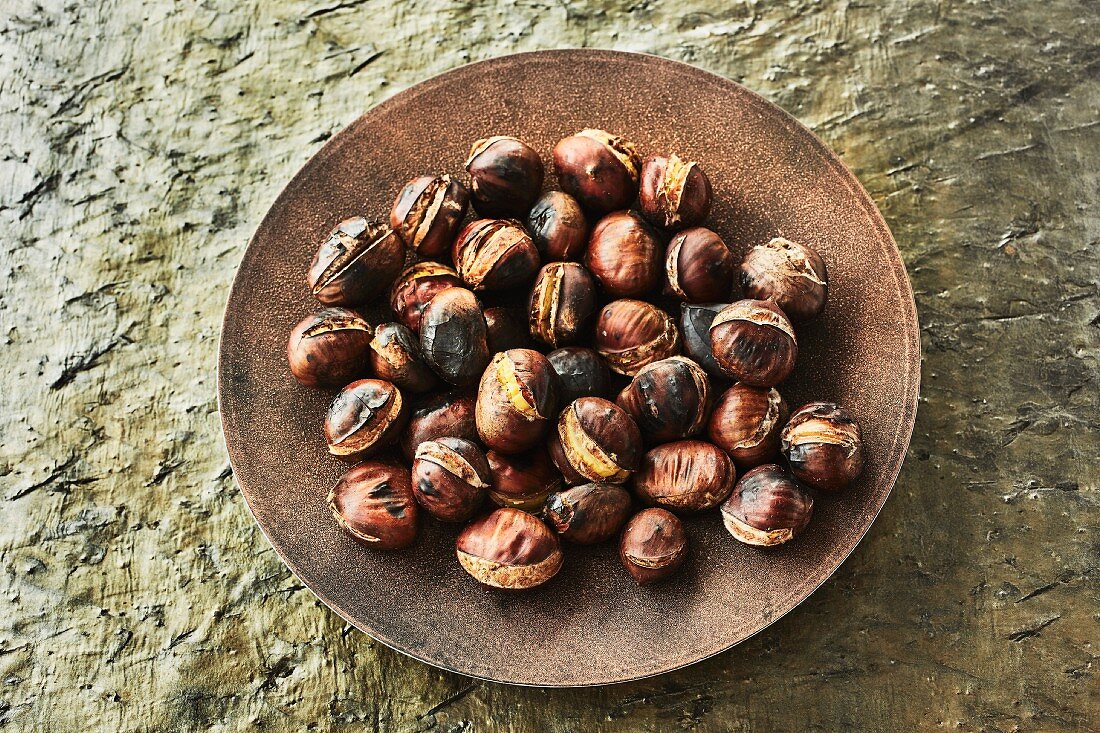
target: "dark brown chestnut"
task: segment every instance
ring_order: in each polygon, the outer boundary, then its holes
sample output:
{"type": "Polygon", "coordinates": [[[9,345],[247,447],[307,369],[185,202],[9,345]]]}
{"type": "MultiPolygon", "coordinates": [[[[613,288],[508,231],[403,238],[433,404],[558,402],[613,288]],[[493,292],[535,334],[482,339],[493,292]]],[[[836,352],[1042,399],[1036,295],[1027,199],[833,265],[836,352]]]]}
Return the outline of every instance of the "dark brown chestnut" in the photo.
{"type": "Polygon", "coordinates": [[[732,536],[748,545],[771,546],[784,543],[792,539],[803,531],[812,517],[813,497],[791,477],[783,468],[775,464],[766,464],[752,469],[741,478],[727,500],[722,504],[721,511],[724,524],[732,536]]]}
{"type": "Polygon", "coordinates": [[[772,387],[786,379],[794,368],[798,350],[793,326],[780,309],[771,301],[751,300],[740,300],[726,307],[716,315],[710,329],[712,352],[715,359],[726,375],[750,385],[762,387],[772,387]]]}
{"type": "Polygon", "coordinates": [[[431,395],[413,409],[406,428],[403,432],[400,440],[402,453],[410,461],[414,458],[416,449],[422,442],[447,437],[461,438],[472,441],[478,440],[475,417],[475,403],[472,396],[452,393],[431,395]]]}
{"type": "Polygon", "coordinates": [[[702,227],[693,227],[679,232],[672,238],[666,254],[665,267],[668,290],[681,300],[692,302],[727,301],[732,293],[735,264],[733,256],[726,244],[715,232],[702,227]]]}
{"type": "Polygon", "coordinates": [[[465,163],[466,170],[469,175],[474,207],[482,217],[521,217],[527,213],[538,196],[542,186],[544,175],[544,166],[538,153],[532,148],[516,138],[507,136],[492,136],[475,142],[465,163]]]}
{"type": "Polygon", "coordinates": [[[652,304],[640,300],[624,299],[612,302],[602,309],[597,320],[595,340],[596,349],[614,372],[632,377],[647,364],[676,355],[681,348],[678,329],[670,316],[652,304]]]}
{"type": "Polygon", "coordinates": [[[701,431],[705,423],[710,404],[710,391],[709,380],[704,370],[694,362],[681,356],[675,356],[646,365],[636,373],[629,385],[621,391],[616,401],[637,424],[644,438],[652,444],[684,439],[701,431]]]}
{"type": "Polygon", "coordinates": [[[379,222],[368,222],[364,217],[353,217],[338,224],[321,245],[314,257],[308,273],[308,283],[315,298],[326,305],[354,306],[365,303],[386,292],[403,266],[405,258],[404,246],[389,227],[379,222]]]}
{"type": "Polygon", "coordinates": [[[432,176],[423,176],[410,180],[396,198],[390,213],[390,225],[399,238],[419,255],[423,257],[438,257],[448,251],[466,214],[470,194],[464,185],[447,174],[432,176]]]}
{"type": "Polygon", "coordinates": [[[556,430],[551,431],[548,447],[551,458],[568,483],[575,485],[589,482],[624,483],[639,466],[642,450],[642,440],[637,425],[620,407],[604,399],[592,397],[582,397],[570,404],[560,415],[556,430]]]}
{"type": "Polygon", "coordinates": [[[534,346],[525,321],[522,317],[522,310],[499,306],[484,309],[484,314],[487,330],[487,336],[489,351],[494,354],[512,349],[523,348],[530,348],[534,346]]]}
{"type": "Polygon", "coordinates": [[[447,522],[463,522],[469,519],[481,505],[486,495],[490,478],[489,467],[484,454],[475,443],[459,438],[443,437],[436,440],[423,442],[417,448],[412,466],[412,490],[419,505],[435,518],[447,522]]]}
{"type": "Polygon", "coordinates": [[[780,432],[787,419],[789,412],[786,403],[775,388],[760,388],[740,383],[726,390],[717,400],[708,424],[708,435],[712,443],[724,450],[742,471],[767,463],[774,462],[779,452],[780,432]]]}
{"type": "Polygon", "coordinates": [[[540,264],[538,252],[530,237],[517,221],[502,219],[479,219],[468,224],[459,235],[453,246],[453,260],[460,278],[474,291],[503,290],[517,287],[530,281],[538,271],[540,264]]]}
{"type": "Polygon", "coordinates": [[[528,303],[530,334],[536,339],[555,348],[578,340],[590,324],[597,305],[595,285],[589,272],[580,264],[569,262],[555,262],[543,266],[536,279],[528,303]]]}
{"type": "Polygon", "coordinates": [[[490,497],[497,505],[534,511],[542,507],[547,496],[561,487],[563,478],[553,464],[545,448],[540,447],[522,454],[504,454],[489,450],[486,455],[490,467],[491,479],[490,497]]]}
{"type": "Polygon", "coordinates": [[[390,306],[396,316],[396,320],[414,333],[419,333],[421,314],[433,297],[443,290],[452,287],[462,287],[462,282],[453,269],[437,262],[425,261],[415,264],[403,271],[394,283],[390,295],[390,306]]]}
{"type": "Polygon", "coordinates": [[[712,189],[710,181],[698,163],[684,160],[674,154],[667,157],[651,156],[644,162],[641,173],[640,208],[646,219],[656,226],[672,230],[700,225],[705,220],[710,211],[712,200],[712,189]]]}
{"type": "Polygon", "coordinates": [[[560,380],[560,404],[567,404],[581,397],[590,396],[606,398],[610,392],[611,376],[606,362],[594,349],[583,347],[566,347],[549,352],[547,358],[560,380]]]}
{"type": "Polygon", "coordinates": [[[799,323],[811,320],[822,312],[826,304],[828,276],[826,265],[818,253],[807,245],[776,237],[766,244],[753,247],[746,255],[741,264],[741,285],[746,297],[756,299],[774,301],[792,322],[799,323]]]}
{"type": "Polygon", "coordinates": [[[385,462],[367,461],[353,467],[341,477],[328,494],[327,501],[335,519],[352,537],[371,547],[388,550],[401,549],[411,544],[416,536],[418,528],[418,510],[410,486],[410,472],[403,467],[385,462]]]}
{"type": "Polygon", "coordinates": [[[557,143],[553,151],[553,158],[561,188],[576,199],[583,208],[596,216],[628,207],[637,196],[641,163],[641,159],[634,145],[623,138],[598,129],[586,129],[557,143]]]}
{"type": "Polygon", "coordinates": [[[544,262],[577,260],[582,254],[588,239],[589,227],[583,211],[577,201],[571,196],[560,191],[551,191],[542,195],[527,214],[525,224],[544,262]]]}
{"type": "Polygon", "coordinates": [[[485,446],[502,453],[522,453],[542,443],[550,422],[556,414],[558,404],[557,377],[547,359],[537,351],[526,349],[514,349],[494,355],[479,384],[475,415],[479,435],[485,446]]]}
{"type": "Polygon", "coordinates": [[[682,303],[681,307],[680,330],[684,354],[694,360],[712,377],[725,380],[727,377],[713,357],[709,330],[716,315],[728,304],[722,303],[694,304],[682,303]]]}
{"type": "Polygon", "coordinates": [[[418,339],[409,329],[399,323],[389,323],[379,325],[371,342],[370,363],[375,375],[379,378],[393,383],[403,390],[411,392],[424,392],[436,386],[437,380],[433,372],[422,358],[418,339]]]}
{"type": "Polygon", "coordinates": [[[421,352],[425,360],[441,378],[450,383],[460,386],[472,385],[482,374],[490,359],[485,319],[475,296],[469,290],[453,287],[439,292],[429,303],[422,313],[420,333],[421,352]]]}
{"type": "Polygon", "coordinates": [[[663,247],[656,232],[634,212],[618,211],[601,218],[592,230],[584,258],[585,265],[607,294],[617,298],[647,295],[658,287],[662,277],[661,266],[663,247]]]}
{"type": "Polygon", "coordinates": [[[352,311],[340,308],[330,308],[304,318],[292,331],[287,346],[287,358],[292,374],[302,385],[309,386],[338,387],[366,374],[373,329],[367,321],[352,311]]]}
{"type": "Polygon", "coordinates": [[[521,590],[535,587],[549,581],[561,568],[563,557],[556,535],[536,517],[526,512],[510,508],[501,508],[467,526],[458,537],[456,545],[457,557],[463,569],[479,582],[490,587],[512,590],[521,590]]]}
{"type": "Polygon", "coordinates": [[[620,486],[612,484],[590,483],[551,494],[547,499],[544,511],[548,524],[563,537],[578,544],[587,545],[600,543],[615,537],[629,516],[632,502],[629,493],[620,486]]]}
{"type": "Polygon", "coordinates": [[[620,558],[624,566],[639,585],[648,585],[669,577],[681,566],[687,554],[688,542],[682,522],[673,514],[661,508],[649,508],[638,513],[627,523],[620,541],[620,558]]]}
{"type": "Polygon", "coordinates": [[[686,440],[656,446],[644,455],[641,466],[634,478],[634,491],[644,503],[663,507],[676,512],[696,512],[715,507],[729,496],[736,480],[734,464],[724,452],[710,443],[694,440],[686,440]]]}
{"type": "Polygon", "coordinates": [[[860,425],[849,412],[836,404],[827,402],[814,402],[805,405],[792,414],[780,437],[781,450],[796,478],[810,486],[824,491],[833,492],[843,489],[859,476],[864,466],[864,455],[860,425]]]}
{"type": "Polygon", "coordinates": [[[407,420],[408,409],[400,390],[392,383],[376,379],[362,379],[347,385],[335,398],[329,407],[324,428],[330,454],[353,459],[368,455],[389,444],[401,433],[407,420]]]}

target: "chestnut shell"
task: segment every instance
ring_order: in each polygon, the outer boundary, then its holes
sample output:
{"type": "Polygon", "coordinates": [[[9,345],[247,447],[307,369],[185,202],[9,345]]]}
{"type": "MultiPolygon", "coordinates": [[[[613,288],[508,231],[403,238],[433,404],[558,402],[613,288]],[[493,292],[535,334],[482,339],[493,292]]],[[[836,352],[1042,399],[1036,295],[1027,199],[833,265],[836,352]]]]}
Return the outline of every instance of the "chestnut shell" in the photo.
{"type": "Polygon", "coordinates": [[[558,403],[557,390],[557,376],[544,356],[536,351],[528,349],[514,349],[495,355],[483,374],[478,390],[475,414],[479,436],[486,446],[502,453],[518,453],[531,449],[542,442],[547,428],[556,413],[558,403]]]}
{"type": "Polygon", "coordinates": [[[773,546],[789,541],[802,532],[812,517],[813,497],[782,468],[775,464],[765,464],[751,470],[740,479],[727,500],[722,504],[721,512],[726,529],[737,539],[747,544],[762,546],[773,546]]]}
{"type": "Polygon", "coordinates": [[[611,383],[611,374],[606,362],[594,349],[583,347],[564,347],[550,352],[546,357],[559,378],[560,390],[559,396],[561,404],[567,404],[581,397],[590,396],[606,398],[609,394],[611,383]]]}
{"type": "Polygon", "coordinates": [[[589,226],[583,211],[578,202],[570,195],[560,191],[549,191],[539,198],[528,213],[524,222],[544,262],[577,260],[583,252],[588,239],[589,226]]]}
{"type": "Polygon", "coordinates": [[[438,257],[448,250],[466,213],[469,200],[469,192],[461,182],[446,174],[417,177],[408,182],[397,196],[390,212],[390,226],[405,245],[424,257],[438,257]]]}
{"type": "Polygon", "coordinates": [[[288,340],[287,357],[292,374],[303,386],[340,387],[357,378],[366,375],[373,329],[369,323],[355,312],[341,308],[331,308],[306,317],[295,326],[288,340]]]}
{"type": "Polygon", "coordinates": [[[726,307],[727,303],[710,303],[700,304],[682,303],[679,326],[684,354],[700,365],[710,376],[721,379],[728,378],[713,357],[709,329],[717,313],[726,307]]]}
{"type": "Polygon", "coordinates": [[[404,264],[405,253],[403,244],[389,227],[379,222],[368,222],[364,217],[353,217],[338,224],[319,247],[309,268],[308,283],[315,298],[325,305],[351,306],[363,304],[386,292],[404,264]]]}
{"type": "Polygon", "coordinates": [[[592,482],[621,483],[626,481],[639,465],[642,449],[641,435],[636,424],[620,407],[604,399],[592,397],[583,397],[576,400],[564,409],[559,417],[556,430],[551,431],[548,447],[551,458],[568,483],[577,484],[592,482]]]}
{"type": "Polygon", "coordinates": [[[769,301],[742,300],[729,305],[717,314],[710,328],[712,352],[716,361],[728,376],[750,385],[762,387],[772,387],[786,379],[794,368],[798,352],[796,337],[791,323],[777,306],[769,301]]]}
{"type": "Polygon", "coordinates": [[[416,405],[412,411],[407,425],[400,438],[401,451],[408,460],[412,460],[420,443],[445,437],[454,437],[474,441],[478,440],[475,418],[475,403],[472,395],[453,393],[433,394],[416,405]]]}
{"type": "Polygon", "coordinates": [[[459,277],[472,289],[476,291],[511,289],[525,284],[533,278],[540,266],[539,254],[530,237],[517,221],[505,219],[479,219],[467,224],[455,241],[452,250],[452,255],[459,277]]]}
{"type": "Polygon", "coordinates": [[[595,348],[613,371],[631,377],[648,364],[676,355],[680,349],[679,331],[669,315],[652,304],[639,300],[623,299],[608,304],[601,310],[597,320],[595,340],[595,348]]]}
{"type": "Polygon", "coordinates": [[[794,476],[808,485],[824,491],[833,492],[843,489],[861,474],[864,464],[864,456],[861,431],[858,423],[848,411],[834,403],[816,402],[805,405],[792,414],[780,437],[781,449],[794,476]]]}
{"type": "Polygon", "coordinates": [[[517,509],[501,508],[469,524],[456,539],[456,554],[464,570],[481,583],[490,587],[512,590],[529,589],[547,582],[560,570],[563,558],[556,535],[535,516],[517,509]]]}
{"type": "Polygon", "coordinates": [[[749,298],[774,301],[786,314],[792,322],[800,323],[812,320],[824,310],[827,298],[828,274],[824,261],[816,251],[807,245],[776,237],[765,244],[754,247],[745,255],[740,267],[740,281],[745,296],[749,298]]]}
{"type": "Polygon", "coordinates": [[[551,494],[546,501],[544,513],[548,524],[563,537],[578,544],[586,545],[604,542],[614,537],[626,521],[631,509],[631,498],[628,492],[620,486],[612,484],[590,483],[551,494]]]}
{"type": "Polygon", "coordinates": [[[711,442],[725,451],[740,469],[744,470],[775,461],[779,453],[780,433],[787,420],[789,412],[785,401],[775,388],[760,388],[740,383],[729,388],[718,398],[708,423],[708,436],[711,442]]]}
{"type": "Polygon", "coordinates": [[[468,290],[461,288],[448,288],[436,295],[424,310],[421,317],[420,332],[421,353],[426,361],[441,378],[454,385],[463,386],[473,384],[481,375],[490,360],[487,339],[487,328],[483,314],[475,296],[468,290]]]}
{"type": "Polygon", "coordinates": [[[333,455],[352,459],[369,455],[393,442],[403,429],[408,418],[408,407],[400,390],[390,382],[377,379],[362,379],[347,385],[334,399],[329,408],[324,425],[324,429],[329,451],[333,455]]]}
{"type": "Polygon", "coordinates": [[[584,209],[597,216],[629,206],[637,196],[641,163],[641,159],[634,145],[623,138],[599,129],[586,129],[557,143],[553,151],[554,164],[562,190],[575,198],[584,209]]]}
{"type": "Polygon", "coordinates": [[[462,282],[452,268],[436,262],[426,261],[416,263],[402,272],[394,282],[390,295],[390,305],[397,321],[415,333],[419,334],[421,314],[435,295],[449,287],[462,287],[462,282]]]}
{"type": "Polygon", "coordinates": [[[489,449],[486,455],[490,470],[490,498],[499,505],[533,511],[542,507],[547,495],[559,489],[562,484],[562,476],[553,464],[545,448],[540,447],[522,454],[503,454],[489,449]]]}
{"type": "Polygon", "coordinates": [[[659,445],[643,455],[641,466],[634,477],[634,493],[646,504],[660,506],[675,512],[697,512],[715,507],[730,495],[736,479],[734,464],[724,452],[710,443],[696,440],[686,440],[659,445]]]}
{"type": "Polygon", "coordinates": [[[443,437],[433,441],[422,442],[417,448],[412,466],[412,490],[419,505],[435,518],[447,522],[462,522],[468,520],[479,507],[485,498],[490,478],[489,466],[483,452],[474,442],[460,438],[443,437]]]}
{"type": "Polygon", "coordinates": [[[675,154],[668,156],[652,156],[643,163],[639,196],[640,209],[647,220],[656,226],[667,229],[677,229],[695,226],[703,222],[709,214],[712,202],[712,186],[701,166],[697,162],[683,160],[675,154]]]}
{"type": "Polygon", "coordinates": [[[599,283],[603,291],[612,297],[619,298],[644,296],[657,289],[662,277],[663,246],[656,232],[639,215],[629,211],[616,211],[600,219],[592,230],[584,258],[584,264],[599,283]]]}
{"type": "Polygon", "coordinates": [[[616,401],[636,422],[644,437],[651,443],[661,443],[685,438],[699,433],[705,424],[710,404],[710,391],[709,380],[704,370],[691,360],[680,356],[650,363],[637,372],[628,386],[621,391],[616,401]]]}
{"type": "Polygon", "coordinates": [[[405,548],[415,540],[418,527],[418,510],[410,486],[410,472],[405,468],[385,462],[369,461],[354,466],[342,476],[328,494],[327,501],[335,519],[345,531],[357,540],[371,547],[391,550],[405,548]]]}
{"type": "Polygon", "coordinates": [[[670,242],[666,253],[665,268],[668,290],[681,300],[692,302],[728,301],[733,288],[735,262],[732,254],[723,240],[711,230],[701,227],[693,227],[677,233],[670,242]]]}
{"type": "Polygon", "coordinates": [[[538,152],[518,139],[510,136],[493,136],[474,142],[465,165],[469,177],[473,206],[482,217],[521,217],[528,212],[541,190],[544,176],[544,167],[538,152]]]}
{"type": "Polygon", "coordinates": [[[537,340],[554,348],[578,341],[589,327],[597,305],[595,283],[586,269],[579,264],[570,262],[555,262],[543,266],[536,279],[528,301],[529,326],[531,335],[537,340]]]}
{"type": "Polygon", "coordinates": [[[639,585],[647,585],[660,581],[673,574],[682,564],[687,554],[688,541],[682,522],[673,514],[662,508],[649,508],[640,512],[630,519],[623,532],[620,542],[620,558],[624,566],[639,585]]]}
{"type": "Polygon", "coordinates": [[[379,378],[392,382],[402,389],[411,392],[424,392],[436,386],[438,382],[434,374],[421,355],[418,338],[406,327],[397,323],[379,324],[371,341],[370,362],[375,375],[379,378]]]}

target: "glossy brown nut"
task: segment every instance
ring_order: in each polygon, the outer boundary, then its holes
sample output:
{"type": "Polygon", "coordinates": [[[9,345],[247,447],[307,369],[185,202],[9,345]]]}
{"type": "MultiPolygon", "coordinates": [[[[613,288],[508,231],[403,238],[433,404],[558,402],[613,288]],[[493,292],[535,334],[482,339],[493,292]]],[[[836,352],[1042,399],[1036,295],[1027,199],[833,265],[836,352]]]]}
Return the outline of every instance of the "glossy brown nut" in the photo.
{"type": "Polygon", "coordinates": [[[716,314],[729,304],[722,303],[694,304],[685,303],[681,305],[681,314],[679,326],[684,354],[696,362],[713,378],[728,379],[713,356],[709,331],[716,314]]]}
{"type": "Polygon", "coordinates": [[[696,226],[702,223],[710,212],[712,200],[712,189],[710,181],[698,163],[684,160],[673,154],[668,157],[652,156],[644,162],[641,173],[640,208],[646,219],[656,226],[667,229],[677,229],[696,226]]]}
{"type": "Polygon", "coordinates": [[[524,222],[544,262],[577,260],[582,254],[588,239],[589,227],[583,211],[577,201],[571,196],[560,191],[551,191],[542,195],[535,203],[526,217],[524,222]]]}
{"type": "Polygon", "coordinates": [[[373,329],[367,321],[352,311],[340,308],[331,308],[306,317],[291,332],[287,347],[287,358],[292,374],[304,386],[338,387],[366,374],[373,329]]]}
{"type": "Polygon", "coordinates": [[[486,453],[491,475],[490,497],[497,505],[534,511],[542,507],[547,496],[561,487],[563,478],[553,464],[545,448],[540,447],[522,454],[503,454],[490,450],[486,453]]]}
{"type": "Polygon", "coordinates": [[[629,493],[619,485],[591,483],[551,494],[547,499],[544,511],[548,524],[561,536],[575,543],[586,545],[601,543],[615,537],[629,516],[632,502],[629,493]]]}
{"type": "Polygon", "coordinates": [[[431,396],[414,408],[400,440],[402,453],[410,461],[414,458],[416,449],[423,442],[446,437],[454,437],[474,441],[478,440],[475,418],[475,404],[473,396],[448,393],[431,396]]]}
{"type": "Polygon", "coordinates": [[[728,497],[736,481],[736,471],[730,458],[720,449],[704,441],[686,440],[660,445],[648,451],[643,458],[641,467],[634,477],[634,490],[641,500],[648,505],[657,505],[678,513],[701,511],[714,507],[728,497]]]}
{"type": "Polygon", "coordinates": [[[754,247],[746,255],[741,264],[741,285],[746,297],[774,301],[785,313],[792,322],[799,323],[811,320],[822,312],[827,301],[828,277],[826,265],[818,253],[808,246],[778,237],[765,244],[754,247]]]}
{"type": "Polygon", "coordinates": [[[583,347],[566,347],[549,352],[547,358],[559,378],[560,390],[560,404],[567,404],[581,397],[590,396],[606,398],[610,392],[611,382],[610,370],[606,362],[594,349],[583,347]]]}
{"type": "Polygon", "coordinates": [[[407,327],[396,323],[379,324],[371,341],[370,363],[375,375],[379,378],[393,383],[403,390],[411,392],[424,392],[436,386],[437,380],[434,373],[422,358],[418,339],[407,327]]]}
{"type": "Polygon", "coordinates": [[[457,272],[462,280],[474,291],[495,290],[505,290],[523,285],[530,281],[538,271],[540,264],[538,252],[530,237],[517,221],[502,219],[479,219],[468,224],[459,235],[454,244],[452,253],[457,272]]]}
{"type": "Polygon", "coordinates": [[[404,429],[408,415],[407,405],[399,389],[392,383],[376,379],[362,379],[347,385],[335,398],[329,407],[324,426],[329,451],[332,455],[352,459],[366,456],[391,443],[404,429]]]}
{"type": "Polygon", "coordinates": [[[795,478],[815,488],[831,492],[843,489],[859,476],[864,466],[864,455],[860,425],[848,411],[834,403],[816,402],[805,405],[792,414],[780,437],[781,450],[795,478]]]}
{"type": "Polygon", "coordinates": [[[538,197],[544,179],[544,166],[538,153],[520,140],[506,136],[495,136],[476,141],[464,166],[470,177],[470,185],[474,207],[482,217],[509,217],[516,218],[524,216],[538,197]]]}
{"type": "Polygon", "coordinates": [[[462,282],[453,269],[437,262],[425,261],[415,264],[403,271],[394,283],[390,296],[390,305],[398,322],[410,329],[414,333],[419,333],[421,314],[431,299],[441,291],[451,287],[462,287],[462,282]]]}
{"type": "Polygon", "coordinates": [[[403,266],[405,258],[404,246],[391,229],[382,223],[368,221],[362,217],[353,217],[338,224],[315,254],[308,273],[308,283],[315,298],[326,305],[354,306],[365,303],[386,292],[403,266]]]}
{"type": "Polygon", "coordinates": [[[812,517],[813,497],[791,477],[783,468],[775,464],[765,464],[751,470],[742,477],[727,500],[722,504],[721,513],[726,528],[735,538],[747,544],[761,546],[771,546],[784,543],[792,539],[803,531],[812,517]]]}
{"type": "Polygon", "coordinates": [[[496,354],[485,371],[479,384],[475,414],[479,436],[486,446],[501,453],[522,453],[542,443],[550,422],[556,414],[558,404],[557,377],[547,359],[539,352],[527,349],[516,349],[496,354]]]}
{"type": "Polygon", "coordinates": [[[639,585],[648,585],[659,581],[673,574],[682,564],[687,554],[688,543],[682,522],[673,514],[661,508],[649,508],[638,513],[627,523],[620,541],[620,558],[624,566],[639,585]]]}
{"type": "Polygon", "coordinates": [[[560,570],[563,558],[556,535],[536,517],[526,512],[510,508],[501,508],[486,516],[473,522],[462,531],[456,542],[456,552],[463,569],[479,582],[490,587],[512,590],[529,589],[547,582],[560,570]]]}
{"type": "Polygon", "coordinates": [[[632,377],[645,365],[679,354],[680,342],[678,329],[669,315],[652,304],[637,300],[624,299],[612,302],[602,309],[597,320],[595,340],[595,348],[614,372],[632,377]]]}
{"type": "Polygon", "coordinates": [[[403,467],[384,462],[368,461],[353,467],[341,477],[328,494],[327,501],[335,519],[352,537],[371,547],[390,550],[408,547],[416,537],[418,526],[418,510],[410,486],[410,472],[403,467]]]}
{"type": "Polygon", "coordinates": [[[489,351],[494,354],[511,349],[524,348],[530,348],[534,346],[529,334],[527,326],[522,317],[522,310],[505,307],[492,307],[484,309],[484,315],[486,322],[489,351]]]}
{"type": "Polygon", "coordinates": [[[632,379],[631,383],[621,391],[616,401],[637,424],[644,438],[652,444],[684,439],[701,431],[705,423],[710,404],[710,391],[709,378],[701,367],[687,358],[676,356],[646,365],[632,379]]]}
{"type": "Polygon", "coordinates": [[[732,291],[735,268],[734,258],[724,241],[714,231],[701,227],[693,227],[679,232],[672,238],[666,254],[665,267],[668,290],[681,300],[692,302],[728,301],[732,291]]]}
{"type": "Polygon", "coordinates": [[[425,360],[442,379],[454,385],[465,386],[473,384],[481,375],[490,360],[485,319],[475,296],[468,290],[461,288],[448,288],[436,295],[422,312],[420,334],[421,352],[425,360]]]}
{"type": "Polygon", "coordinates": [[[528,303],[529,327],[532,337],[555,348],[578,340],[589,326],[597,306],[595,285],[589,272],[580,264],[569,262],[555,262],[543,266],[536,279],[528,303]]]}
{"type": "Polygon", "coordinates": [[[586,129],[557,143],[553,151],[554,163],[562,190],[575,198],[584,209],[596,215],[627,208],[637,196],[641,163],[641,159],[634,145],[626,140],[602,130],[586,129]]]}
{"type": "Polygon", "coordinates": [[[647,295],[658,288],[662,278],[662,258],[663,246],[656,232],[634,212],[617,211],[602,218],[595,226],[590,236],[583,262],[606,293],[617,298],[647,295]]]}
{"type": "Polygon", "coordinates": [[[464,185],[447,174],[434,176],[422,176],[411,180],[397,196],[390,213],[390,226],[405,245],[424,257],[437,257],[448,251],[466,214],[470,194],[464,185]]]}
{"type": "Polygon", "coordinates": [[[436,519],[448,522],[462,522],[468,520],[482,504],[489,486],[490,474],[489,467],[484,454],[475,443],[460,438],[444,437],[437,440],[423,442],[417,448],[412,466],[412,490],[419,505],[436,519]]]}
{"type": "Polygon", "coordinates": [[[772,387],[786,379],[794,368],[798,350],[793,326],[780,309],[770,301],[742,300],[729,305],[717,314],[710,328],[711,343],[713,356],[727,376],[753,386],[772,387]]]}
{"type": "Polygon", "coordinates": [[[708,425],[708,435],[711,442],[725,451],[740,469],[744,470],[775,461],[779,453],[780,433],[789,413],[786,403],[775,388],[760,388],[740,383],[725,391],[719,398],[710,417],[708,425]]]}
{"type": "Polygon", "coordinates": [[[624,483],[639,466],[642,450],[641,434],[633,420],[617,405],[601,398],[585,397],[573,401],[559,416],[556,430],[551,431],[548,447],[551,458],[567,482],[574,485],[591,482],[624,483]]]}

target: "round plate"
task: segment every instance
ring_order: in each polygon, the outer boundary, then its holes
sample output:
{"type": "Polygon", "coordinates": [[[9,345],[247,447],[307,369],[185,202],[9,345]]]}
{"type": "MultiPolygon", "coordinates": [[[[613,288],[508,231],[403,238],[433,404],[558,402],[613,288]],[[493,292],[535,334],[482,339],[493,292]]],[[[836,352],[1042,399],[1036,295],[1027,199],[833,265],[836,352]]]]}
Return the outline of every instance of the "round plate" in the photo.
{"type": "Polygon", "coordinates": [[[406,90],[368,112],[324,146],[292,180],[267,214],[247,250],[228,301],[220,348],[219,395],[224,432],[236,478],[257,521],[287,565],[320,599],[351,623],[392,648],[438,667],[489,680],[539,686],[582,686],[626,681],[676,669],[721,652],[764,628],[798,604],[835,571],[872,524],[896,479],[913,429],[919,386],[919,335],[911,286],[890,231],[857,180],[815,136],[782,110],[733,82],[681,63],[637,54],[582,50],[519,54],[461,67],[406,90]],[[494,134],[515,134],[542,152],[553,185],[549,154],[558,139],[588,127],[603,128],[633,140],[643,154],[674,152],[702,163],[713,183],[717,201],[708,223],[740,255],[776,234],[809,243],[824,256],[831,276],[825,317],[801,329],[798,368],[781,390],[792,407],[817,398],[847,405],[862,424],[868,461],[862,477],[842,495],[820,498],[808,530],[791,544],[766,550],[740,545],[725,531],[715,511],[688,522],[692,556],[684,571],[665,584],[640,589],[619,565],[615,543],[593,549],[566,548],[566,565],[555,579],[535,591],[507,595],[480,587],[462,571],[454,555],[455,528],[428,522],[411,549],[391,554],[367,549],[345,535],[331,518],[324,496],[346,467],[328,455],[320,426],[333,393],[300,387],[287,370],[284,342],[295,323],[318,308],[305,285],[306,267],[323,236],[341,219],[357,214],[384,219],[398,190],[411,176],[444,171],[458,175],[471,141],[494,134]]]}

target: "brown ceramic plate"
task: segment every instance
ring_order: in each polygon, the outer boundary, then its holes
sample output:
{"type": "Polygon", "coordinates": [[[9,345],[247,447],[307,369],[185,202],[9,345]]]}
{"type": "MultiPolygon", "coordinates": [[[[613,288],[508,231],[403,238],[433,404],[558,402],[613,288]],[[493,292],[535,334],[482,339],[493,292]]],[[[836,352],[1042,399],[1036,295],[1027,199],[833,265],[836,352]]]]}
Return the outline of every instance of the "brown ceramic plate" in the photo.
{"type": "Polygon", "coordinates": [[[249,245],[228,302],[220,346],[219,395],[225,436],[235,475],[259,524],[285,562],[317,596],[348,621],[390,647],[438,667],[490,680],[541,686],[580,686],[626,681],[679,668],[728,649],[786,614],[830,576],[868,530],[895,482],[913,429],[919,385],[919,337],[912,291],[894,240],[877,209],[851,173],[813,134],[776,106],[731,81],[683,64],[645,55],[585,50],[568,50],[515,55],[459,68],[406,90],[371,110],[323,147],[281,193],[249,245]],[[811,243],[823,254],[831,274],[829,301],[824,318],[800,330],[800,363],[782,390],[792,406],[817,398],[845,404],[862,423],[868,460],[863,476],[841,496],[821,499],[807,533],[787,546],[761,551],[735,542],[714,513],[688,522],[693,558],[682,575],[664,585],[639,589],[619,565],[614,546],[568,551],[565,567],[553,581],[529,593],[505,595],[480,588],[463,573],[454,556],[455,529],[431,523],[410,550],[383,554],[364,548],[339,531],[325,504],[325,494],[345,468],[327,455],[320,425],[332,393],[300,387],[289,375],[284,353],[286,337],[296,321],[317,308],[304,282],[305,272],[319,239],[340,219],[360,212],[384,219],[399,188],[414,174],[445,171],[458,175],[470,142],[491,134],[516,134],[548,156],[557,139],[587,127],[605,128],[632,139],[643,153],[675,151],[704,165],[716,189],[716,204],[709,222],[740,254],[776,234],[811,243]]]}

